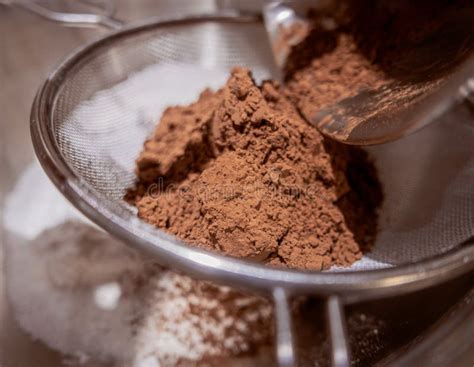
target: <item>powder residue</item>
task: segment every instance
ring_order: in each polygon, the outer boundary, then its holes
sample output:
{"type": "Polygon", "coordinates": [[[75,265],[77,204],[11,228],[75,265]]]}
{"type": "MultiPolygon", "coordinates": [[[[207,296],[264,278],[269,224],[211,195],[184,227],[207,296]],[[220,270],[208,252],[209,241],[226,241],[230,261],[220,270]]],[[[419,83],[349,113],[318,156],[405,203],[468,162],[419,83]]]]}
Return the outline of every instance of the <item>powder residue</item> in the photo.
{"type": "Polygon", "coordinates": [[[247,69],[235,68],[225,86],[216,92],[204,91],[198,101],[190,105],[169,107],[137,160],[138,187],[127,196],[136,204],[140,218],[179,237],[188,243],[227,254],[281,266],[316,270],[327,269],[332,265],[347,266],[362,257],[362,248],[368,248],[373,241],[376,225],[375,209],[381,200],[380,188],[365,154],[327,141],[303,119],[275,82],[264,82],[261,87],[256,85],[247,69]],[[354,191],[359,187],[350,182],[349,177],[355,165],[371,185],[369,192],[354,191]]]}
{"type": "Polygon", "coordinates": [[[135,357],[135,361],[156,361],[155,365],[171,366],[218,365],[226,364],[232,357],[246,355],[255,355],[260,347],[271,344],[273,333],[271,320],[273,316],[271,304],[263,298],[243,294],[229,288],[191,279],[192,278],[167,271],[163,271],[158,275],[153,276],[148,283],[148,295],[145,315],[137,324],[136,344],[142,346],[135,357]]]}

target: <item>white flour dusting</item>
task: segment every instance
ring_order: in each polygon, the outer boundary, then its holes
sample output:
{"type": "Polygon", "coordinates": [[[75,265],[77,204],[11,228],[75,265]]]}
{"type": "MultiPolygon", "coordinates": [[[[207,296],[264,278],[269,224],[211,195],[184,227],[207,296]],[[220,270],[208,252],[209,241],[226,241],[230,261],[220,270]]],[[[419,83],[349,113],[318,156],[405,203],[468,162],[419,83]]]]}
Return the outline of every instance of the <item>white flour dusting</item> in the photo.
{"type": "Polygon", "coordinates": [[[7,218],[6,229],[8,235],[6,265],[8,294],[19,323],[25,330],[51,347],[71,355],[78,355],[112,361],[121,366],[173,366],[181,361],[198,361],[204,358],[229,357],[250,351],[270,337],[271,307],[267,302],[255,297],[243,296],[225,287],[218,287],[167,271],[145,262],[143,258],[101,230],[87,222],[56,190],[37,164],[28,167],[7,199],[5,213],[7,218]]]}

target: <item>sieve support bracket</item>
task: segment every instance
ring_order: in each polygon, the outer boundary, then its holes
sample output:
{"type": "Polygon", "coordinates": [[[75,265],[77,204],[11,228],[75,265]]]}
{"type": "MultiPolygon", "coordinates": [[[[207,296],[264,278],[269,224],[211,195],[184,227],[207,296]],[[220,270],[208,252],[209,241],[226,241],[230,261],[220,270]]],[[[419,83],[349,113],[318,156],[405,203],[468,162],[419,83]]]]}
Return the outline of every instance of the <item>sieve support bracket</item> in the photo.
{"type": "Polygon", "coordinates": [[[275,307],[276,329],[276,354],[278,365],[280,367],[291,367],[296,366],[296,360],[294,344],[294,340],[292,320],[291,310],[289,296],[286,290],[282,288],[275,288],[273,291],[273,299],[275,307]]]}
{"type": "MultiPolygon", "coordinates": [[[[277,287],[273,291],[273,299],[275,307],[276,335],[276,356],[278,367],[292,367],[297,365],[297,359],[295,345],[295,339],[293,329],[292,315],[289,294],[285,289],[277,287]]],[[[328,323],[328,327],[331,350],[332,367],[349,367],[351,364],[351,360],[344,308],[344,305],[340,297],[336,295],[331,295],[325,300],[326,306],[326,318],[328,323]]]]}
{"type": "Polygon", "coordinates": [[[332,367],[349,367],[351,364],[350,352],[347,334],[346,320],[345,317],[344,306],[339,296],[333,295],[326,300],[326,309],[331,351],[332,367]]]}

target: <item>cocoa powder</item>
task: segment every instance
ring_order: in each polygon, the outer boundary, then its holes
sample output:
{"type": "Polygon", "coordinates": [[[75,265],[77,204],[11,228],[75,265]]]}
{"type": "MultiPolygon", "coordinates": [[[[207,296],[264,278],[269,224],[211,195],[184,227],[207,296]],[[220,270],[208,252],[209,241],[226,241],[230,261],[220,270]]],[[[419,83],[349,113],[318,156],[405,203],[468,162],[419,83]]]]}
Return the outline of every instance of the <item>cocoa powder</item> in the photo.
{"type": "Polygon", "coordinates": [[[127,197],[138,207],[138,215],[146,221],[175,235],[188,243],[230,255],[282,266],[321,270],[333,265],[348,266],[361,257],[374,241],[377,225],[376,210],[383,198],[374,167],[363,151],[327,141],[300,116],[311,118],[321,110],[365,89],[377,89],[390,83],[405,83],[396,99],[389,95],[380,105],[388,115],[402,98],[412,104],[429,89],[438,87],[446,70],[462,60],[471,48],[466,47],[465,30],[473,27],[468,16],[462,14],[473,7],[465,0],[456,0],[454,6],[442,1],[422,1],[413,6],[407,1],[350,0],[335,3],[334,7],[309,13],[311,25],[290,29],[282,40],[285,53],[289,53],[284,71],[285,83],[282,87],[274,82],[266,82],[259,86],[254,83],[248,70],[236,68],[225,86],[216,92],[207,90],[192,105],[172,107],[167,110],[137,161],[138,186],[127,197]],[[419,50],[434,43],[432,37],[437,37],[442,49],[436,62],[419,50]]]}
{"type": "Polygon", "coordinates": [[[321,109],[331,105],[338,101],[355,95],[363,89],[378,89],[391,81],[379,67],[371,63],[364,55],[360,53],[352,35],[340,32],[317,32],[311,34],[303,43],[299,45],[288,60],[287,71],[291,77],[287,81],[285,91],[288,98],[294,103],[304,116],[315,116],[321,109]],[[308,42],[313,44],[313,52],[309,52],[308,56],[301,57],[302,53],[298,51],[299,47],[304,47],[309,50],[306,46],[308,42]],[[306,57],[312,58],[308,65],[304,66],[306,57]]]}
{"type": "Polygon", "coordinates": [[[304,269],[322,270],[334,265],[347,266],[361,258],[362,254],[373,242],[376,229],[376,208],[381,202],[381,191],[373,169],[364,152],[327,141],[303,119],[277,83],[268,81],[257,87],[248,70],[235,67],[225,87],[216,92],[204,91],[197,102],[187,106],[170,107],[164,113],[152,136],[145,142],[144,149],[137,160],[138,186],[127,196],[137,207],[140,218],[175,235],[190,244],[229,255],[251,259],[274,265],[304,269]]]}
{"type": "MultiPolygon", "coordinates": [[[[331,7],[318,11],[310,11],[308,15],[309,23],[306,28],[306,35],[300,43],[292,45],[284,69],[286,77],[285,93],[307,119],[313,120],[321,110],[362,91],[382,91],[382,86],[390,91],[377,105],[377,110],[372,113],[387,117],[398,112],[401,105],[407,108],[439,88],[447,80],[446,75],[470,55],[474,46],[472,17],[474,13],[472,2],[466,0],[442,1],[404,1],[348,0],[334,3],[331,7]]],[[[345,119],[349,124],[340,138],[347,138],[347,134],[360,123],[371,115],[361,114],[364,118],[345,119]]]]}

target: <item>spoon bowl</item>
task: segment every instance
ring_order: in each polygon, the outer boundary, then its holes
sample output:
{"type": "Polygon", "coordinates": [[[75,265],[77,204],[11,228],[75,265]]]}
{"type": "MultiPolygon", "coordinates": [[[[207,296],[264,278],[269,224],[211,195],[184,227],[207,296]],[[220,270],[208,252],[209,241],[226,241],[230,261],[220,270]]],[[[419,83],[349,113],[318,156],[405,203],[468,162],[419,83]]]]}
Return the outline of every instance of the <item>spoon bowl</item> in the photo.
{"type": "MultiPolygon", "coordinates": [[[[333,104],[311,112],[300,110],[301,114],[323,134],[334,140],[350,145],[370,145],[383,143],[394,140],[416,131],[434,121],[454,105],[470,98],[469,96],[474,89],[474,21],[474,7],[466,10],[451,13],[443,18],[441,25],[415,43],[408,42],[393,57],[383,71],[387,80],[380,85],[373,88],[363,87],[355,94],[337,101],[333,104]]],[[[311,21],[306,17],[304,8],[280,2],[268,4],[264,9],[264,19],[276,63],[285,79],[285,71],[290,62],[292,50],[305,39],[312,27],[311,21]]],[[[358,45],[363,55],[365,46],[369,49],[368,54],[372,51],[370,43],[373,32],[377,32],[377,23],[376,16],[368,17],[368,25],[362,25],[365,39],[362,46],[358,45]]],[[[316,10],[331,15],[331,2],[318,2],[316,10]]],[[[339,26],[331,17],[325,17],[323,27],[328,30],[335,29],[339,26]]],[[[374,67],[383,68],[374,61],[374,67]]],[[[398,7],[394,11],[401,11],[398,7]]],[[[361,36],[356,34],[355,39],[361,36]]]]}

